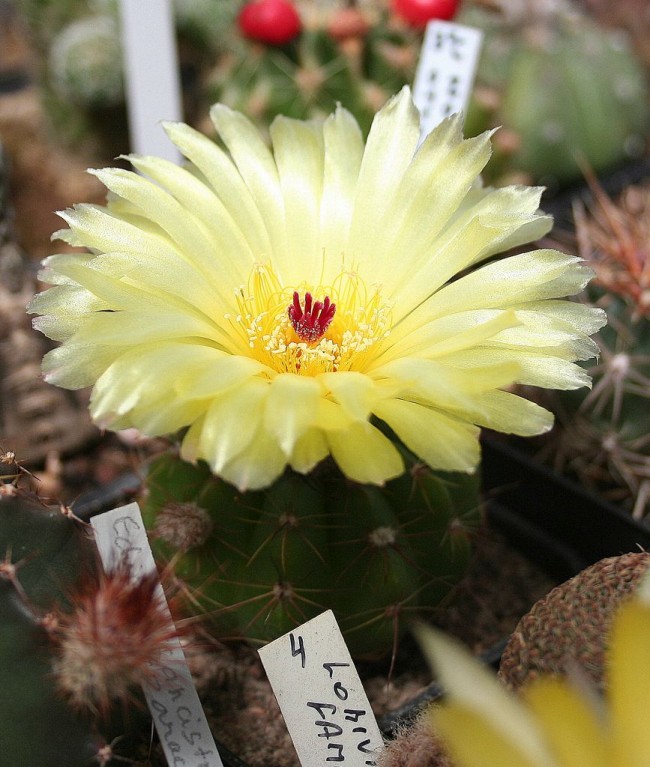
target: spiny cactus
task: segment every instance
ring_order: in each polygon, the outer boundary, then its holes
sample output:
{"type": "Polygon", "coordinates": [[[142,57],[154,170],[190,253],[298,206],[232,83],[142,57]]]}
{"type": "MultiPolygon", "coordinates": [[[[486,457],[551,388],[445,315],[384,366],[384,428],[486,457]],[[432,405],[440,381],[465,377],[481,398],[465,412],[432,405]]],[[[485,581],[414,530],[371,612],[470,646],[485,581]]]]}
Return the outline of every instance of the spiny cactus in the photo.
{"type": "Polygon", "coordinates": [[[579,254],[591,265],[597,275],[590,288],[590,298],[606,310],[609,323],[595,338],[600,348],[600,361],[589,369],[594,383],[591,391],[554,395],[552,407],[557,411],[559,425],[546,448],[557,470],[572,472],[586,485],[628,508],[636,518],[644,517],[650,504],[650,339],[650,188],[629,187],[615,204],[591,178],[595,199],[589,211],[579,202],[575,207],[576,235],[579,254]]]}
{"type": "Polygon", "coordinates": [[[234,27],[229,37],[230,49],[217,63],[206,84],[206,103],[219,101],[245,113],[266,129],[275,115],[282,114],[301,119],[324,116],[331,112],[339,101],[354,114],[363,129],[367,130],[375,113],[391,94],[412,81],[422,36],[378,8],[308,8],[303,4],[300,9],[304,24],[302,32],[285,46],[268,45],[248,40],[234,27]]]}
{"type": "Polygon", "coordinates": [[[472,135],[490,127],[504,126],[495,136],[495,154],[484,174],[490,180],[503,177],[532,179],[554,186],[581,178],[581,162],[586,161],[595,171],[601,171],[643,152],[650,116],[648,95],[642,67],[623,33],[603,29],[563,0],[552,2],[496,0],[497,12],[469,6],[456,20],[484,30],[484,40],[473,99],[468,112],[467,132],[472,135]]]}
{"type": "MultiPolygon", "coordinates": [[[[126,719],[115,702],[132,701],[142,677],[156,672],[150,664],[164,645],[153,618],[159,613],[149,580],[134,581],[123,569],[104,575],[98,571],[96,550],[85,524],[75,519],[69,509],[48,508],[20,487],[21,468],[6,458],[0,490],[0,621],[3,630],[0,645],[0,738],[3,764],[49,767],[81,767],[95,759],[100,765],[112,764],[113,741],[119,739],[114,752],[124,753],[133,747],[133,738],[143,723],[136,709],[131,708],[126,719]]],[[[169,632],[169,622],[165,618],[165,631],[169,632]]]]}
{"type": "Polygon", "coordinates": [[[636,552],[603,559],[554,589],[536,604],[527,615],[522,618],[512,635],[503,654],[499,671],[500,678],[510,689],[518,689],[539,677],[547,675],[564,676],[575,671],[575,666],[602,691],[605,685],[606,667],[606,643],[615,614],[622,603],[631,598],[650,565],[650,553],[636,552]]]}
{"type": "Polygon", "coordinates": [[[289,472],[265,492],[240,492],[212,474],[206,465],[191,465],[168,453],[158,457],[148,470],[143,511],[159,561],[173,565],[186,610],[208,616],[218,635],[243,636],[255,642],[270,641],[326,609],[333,609],[354,656],[377,656],[386,653],[403,633],[409,617],[435,610],[464,572],[470,553],[470,535],[479,520],[478,481],[475,476],[436,474],[406,455],[411,471],[381,488],[353,483],[328,464],[309,476],[289,472]]]}

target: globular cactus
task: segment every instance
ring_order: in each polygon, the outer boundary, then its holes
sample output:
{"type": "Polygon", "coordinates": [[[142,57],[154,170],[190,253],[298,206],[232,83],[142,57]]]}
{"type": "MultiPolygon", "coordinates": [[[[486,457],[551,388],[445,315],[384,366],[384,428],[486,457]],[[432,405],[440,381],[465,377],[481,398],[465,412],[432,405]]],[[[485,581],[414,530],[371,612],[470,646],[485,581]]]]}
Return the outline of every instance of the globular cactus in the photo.
{"type": "Polygon", "coordinates": [[[604,29],[564,1],[552,2],[498,0],[484,4],[494,7],[490,10],[468,5],[456,21],[483,29],[484,38],[473,97],[468,111],[466,129],[470,135],[498,126],[503,127],[495,136],[495,153],[485,172],[486,179],[534,180],[553,186],[581,179],[581,163],[586,163],[596,171],[602,171],[643,153],[650,120],[649,98],[643,69],[624,33],[604,29]]]}
{"type": "Polygon", "coordinates": [[[576,668],[602,692],[606,689],[606,658],[607,642],[615,615],[623,603],[633,597],[650,564],[650,554],[646,552],[635,552],[600,560],[569,580],[556,587],[537,603],[520,621],[508,642],[500,663],[499,677],[511,689],[517,690],[543,676],[566,676],[576,673],[576,668]]]}
{"type": "Polygon", "coordinates": [[[600,350],[600,360],[589,368],[593,383],[592,391],[553,394],[550,407],[556,411],[559,424],[545,449],[557,469],[577,476],[582,483],[625,507],[637,518],[645,516],[650,506],[650,330],[650,189],[630,186],[614,203],[592,178],[594,201],[588,210],[581,202],[575,205],[576,245],[579,253],[595,271],[596,276],[589,289],[589,298],[607,311],[608,323],[595,337],[600,350]]]}
{"type": "Polygon", "coordinates": [[[166,452],[153,461],[147,474],[143,513],[158,560],[172,568],[187,611],[206,615],[218,635],[244,637],[258,644],[272,640],[326,609],[333,609],[353,655],[360,657],[377,657],[389,651],[406,629],[409,618],[430,613],[440,606],[464,572],[471,553],[471,533],[478,525],[480,514],[477,476],[435,473],[405,455],[410,470],[383,488],[352,483],[329,463],[307,476],[288,472],[265,492],[241,492],[213,475],[205,464],[191,465],[166,452]]]}
{"type": "MultiPolygon", "coordinates": [[[[21,489],[15,480],[0,484],[0,619],[2,630],[0,645],[0,738],[3,764],[49,767],[80,767],[95,761],[101,765],[116,764],[110,756],[131,752],[141,727],[147,730],[138,711],[142,709],[141,701],[124,716],[126,708],[120,705],[137,699],[138,683],[155,672],[155,660],[165,648],[170,629],[167,617],[161,630],[163,616],[153,595],[157,578],[133,580],[123,567],[105,575],[98,569],[96,549],[85,524],[75,518],[71,510],[46,507],[38,498],[21,489]]],[[[11,466],[7,465],[4,479],[9,479],[11,466]]],[[[14,464],[19,479],[21,468],[14,464]]]]}
{"type": "Polygon", "coordinates": [[[49,68],[51,83],[55,93],[62,99],[77,107],[91,109],[117,106],[124,103],[124,87],[119,24],[117,18],[107,13],[80,18],[65,26],[53,40],[50,51],[49,68]]]}
{"type": "Polygon", "coordinates": [[[246,38],[239,29],[233,28],[229,37],[229,49],[217,63],[205,86],[206,103],[221,102],[248,115],[262,128],[268,128],[275,115],[282,114],[301,119],[321,117],[330,113],[339,102],[354,114],[364,131],[368,129],[374,114],[394,92],[412,81],[422,36],[384,11],[380,3],[375,7],[327,7],[309,8],[309,3],[297,6],[304,23],[301,31],[286,45],[274,45],[246,38]]]}

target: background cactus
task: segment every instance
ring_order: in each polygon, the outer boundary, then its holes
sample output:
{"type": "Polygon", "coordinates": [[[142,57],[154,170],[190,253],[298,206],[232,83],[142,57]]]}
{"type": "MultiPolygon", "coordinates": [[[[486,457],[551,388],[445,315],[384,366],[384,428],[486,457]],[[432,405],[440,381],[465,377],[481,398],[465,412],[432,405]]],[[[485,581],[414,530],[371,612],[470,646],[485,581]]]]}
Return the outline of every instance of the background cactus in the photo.
{"type": "Polygon", "coordinates": [[[266,492],[242,493],[210,473],[206,466],[185,463],[169,452],[156,458],[148,470],[143,512],[158,559],[173,568],[186,611],[207,615],[220,636],[243,636],[259,644],[273,639],[326,609],[333,608],[353,655],[373,658],[388,652],[406,629],[407,619],[419,613],[430,614],[444,599],[464,572],[470,556],[470,538],[480,519],[477,476],[435,474],[406,455],[410,470],[383,488],[352,483],[329,464],[306,476],[288,472],[266,492]]]}
{"type": "MultiPolygon", "coordinates": [[[[503,126],[495,137],[495,153],[484,174],[490,182],[533,181],[556,187],[582,178],[578,157],[598,172],[644,153],[650,121],[650,103],[644,70],[624,31],[603,28],[566,0],[542,3],[531,0],[465,0],[455,21],[483,29],[485,39],[465,132],[472,136],[490,127],[503,126]]],[[[295,0],[303,31],[283,46],[247,39],[237,23],[237,12],[247,4],[241,0],[174,0],[174,11],[180,51],[186,121],[209,131],[207,109],[218,100],[249,115],[264,129],[278,113],[303,119],[329,114],[338,101],[352,112],[365,130],[379,107],[405,84],[413,84],[423,31],[407,25],[388,2],[323,3],[295,0]]],[[[90,151],[108,157],[128,150],[119,49],[116,0],[65,0],[19,0],[36,49],[45,101],[57,138],[77,146],[83,137],[100,140],[90,151]]]]}
{"type": "Polygon", "coordinates": [[[650,188],[629,186],[615,204],[592,179],[595,200],[588,210],[581,202],[575,205],[576,241],[571,244],[594,270],[597,276],[589,288],[589,298],[604,308],[608,316],[608,323],[595,338],[600,348],[600,361],[589,368],[594,382],[591,391],[554,394],[547,405],[556,412],[559,424],[546,443],[543,452],[559,471],[567,471],[577,476],[582,483],[626,507],[637,519],[646,516],[650,504],[650,338],[650,188]]]}
{"type": "Polygon", "coordinates": [[[394,92],[413,80],[421,36],[378,9],[337,7],[310,9],[304,3],[300,10],[305,23],[302,32],[285,46],[266,45],[246,39],[234,26],[227,37],[228,48],[205,81],[205,101],[210,104],[220,101],[252,117],[261,128],[267,128],[275,115],[282,114],[301,119],[326,116],[340,101],[355,117],[366,132],[375,113],[394,92]]]}
{"type": "MultiPolygon", "coordinates": [[[[484,174],[488,181],[502,183],[512,180],[541,182],[556,187],[581,178],[581,160],[599,172],[644,152],[650,112],[644,71],[623,32],[602,29],[568,3],[477,1],[464,3],[455,21],[482,29],[485,37],[466,125],[466,135],[475,135],[488,128],[503,126],[495,137],[495,153],[484,174]]],[[[305,31],[287,47],[265,46],[245,40],[233,29],[229,35],[230,51],[220,59],[207,85],[207,102],[221,101],[254,117],[264,127],[279,112],[303,119],[328,113],[340,100],[367,129],[372,113],[394,92],[413,81],[422,38],[421,31],[410,28],[382,4],[372,9],[363,7],[304,10],[305,31]],[[345,20],[350,13],[360,20],[356,26],[345,20]]]]}
{"type": "Polygon", "coordinates": [[[577,669],[602,692],[605,690],[607,641],[611,631],[612,622],[620,606],[634,595],[650,564],[650,555],[646,552],[635,552],[600,560],[569,580],[556,587],[546,596],[537,602],[521,620],[512,634],[504,651],[499,670],[499,677],[510,689],[517,690],[541,676],[567,676],[577,669]]]}
{"type": "MultiPolygon", "coordinates": [[[[97,696],[97,660],[106,648],[97,634],[83,638],[83,614],[88,618],[100,590],[95,546],[82,523],[74,519],[69,510],[47,507],[34,496],[20,489],[14,481],[0,483],[0,621],[2,628],[0,643],[0,671],[2,694],[0,698],[0,735],[3,763],[44,767],[80,767],[96,759],[101,765],[116,764],[110,758],[113,739],[120,739],[114,753],[133,752],[134,738],[143,724],[137,710],[110,709],[114,693],[126,692],[124,686],[132,677],[121,675],[120,682],[106,690],[105,707],[97,696]]],[[[5,479],[22,471],[8,456],[3,466],[5,479]]],[[[115,615],[117,595],[114,591],[108,613],[115,615]]],[[[121,594],[129,592],[122,583],[121,594]]],[[[123,626],[122,639],[128,635],[123,626]]]]}
{"type": "Polygon", "coordinates": [[[482,29],[485,35],[472,102],[469,109],[466,130],[470,135],[491,127],[504,126],[495,136],[495,153],[484,175],[490,180],[507,177],[538,181],[553,186],[582,178],[581,162],[599,172],[644,152],[650,117],[648,94],[644,71],[624,32],[603,29],[568,3],[513,2],[509,0],[496,0],[497,11],[467,5],[457,21],[482,29]]]}
{"type": "MultiPolygon", "coordinates": [[[[93,156],[110,158],[129,149],[126,114],[123,65],[120,40],[119,7],[117,0],[18,0],[17,4],[30,35],[42,99],[52,132],[57,141],[93,156]]],[[[189,121],[196,110],[194,87],[200,71],[218,56],[223,42],[224,30],[234,17],[239,0],[174,0],[172,7],[178,44],[185,112],[189,121]]]]}

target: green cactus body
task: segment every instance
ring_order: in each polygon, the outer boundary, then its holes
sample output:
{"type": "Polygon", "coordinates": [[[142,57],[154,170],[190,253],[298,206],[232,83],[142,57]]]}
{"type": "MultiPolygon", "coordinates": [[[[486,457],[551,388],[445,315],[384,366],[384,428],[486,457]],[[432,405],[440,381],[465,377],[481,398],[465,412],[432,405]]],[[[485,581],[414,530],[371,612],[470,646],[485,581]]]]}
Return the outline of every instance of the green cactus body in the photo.
{"type": "Polygon", "coordinates": [[[367,125],[371,118],[371,111],[363,103],[363,94],[346,58],[323,30],[306,31],[288,48],[278,48],[242,41],[238,47],[227,55],[214,72],[207,90],[207,100],[211,103],[218,101],[242,111],[267,128],[275,115],[281,114],[300,119],[327,115],[337,102],[357,104],[367,125]]]}
{"type": "Polygon", "coordinates": [[[244,637],[256,643],[268,642],[328,608],[333,608],[352,651],[357,657],[376,657],[386,652],[404,631],[409,617],[437,608],[462,575],[470,558],[470,535],[480,519],[477,478],[460,475],[440,476],[409,460],[412,471],[382,488],[351,483],[330,465],[308,476],[288,472],[264,493],[242,493],[212,475],[204,465],[190,465],[169,453],[154,459],[147,476],[143,513],[159,563],[172,565],[188,611],[205,615],[217,635],[244,637]],[[172,510],[175,524],[184,518],[176,513],[183,504],[195,504],[207,512],[212,524],[207,536],[198,535],[192,545],[184,533],[174,536],[165,521],[172,510]]]}
{"type": "Polygon", "coordinates": [[[602,30],[587,18],[561,7],[549,14],[539,18],[533,9],[526,18],[512,21],[472,7],[458,20],[483,29],[485,36],[474,95],[468,114],[467,131],[471,136],[487,128],[504,126],[495,138],[495,154],[484,174],[490,180],[521,175],[553,186],[581,178],[581,162],[599,172],[641,153],[650,121],[648,93],[642,68],[622,35],[602,30]]]}

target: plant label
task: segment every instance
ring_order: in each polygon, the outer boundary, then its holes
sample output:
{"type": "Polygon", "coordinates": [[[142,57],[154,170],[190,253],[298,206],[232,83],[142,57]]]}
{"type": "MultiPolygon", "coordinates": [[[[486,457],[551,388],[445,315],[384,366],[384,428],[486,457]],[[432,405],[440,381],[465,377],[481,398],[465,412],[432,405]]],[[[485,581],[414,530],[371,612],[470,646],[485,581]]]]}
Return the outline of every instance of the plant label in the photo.
{"type": "Polygon", "coordinates": [[[455,23],[438,20],[433,20],[427,25],[413,87],[413,98],[421,116],[421,141],[446,117],[456,112],[466,110],[472,89],[482,41],[482,32],[478,29],[455,23]]]}
{"type": "MultiPolygon", "coordinates": [[[[142,687],[169,766],[198,767],[224,767],[220,757],[191,677],[180,642],[170,642],[171,647],[154,683],[142,687]]],[[[128,563],[135,579],[156,570],[154,560],[138,505],[132,503],[96,516],[91,519],[96,542],[104,569],[109,571],[121,563],[128,563]]],[[[157,587],[159,598],[166,607],[166,602],[161,583],[157,587]]],[[[169,621],[173,626],[173,618],[169,612],[169,621]]]]}
{"type": "Polygon", "coordinates": [[[267,645],[258,651],[300,760],[302,767],[323,767],[328,764],[349,767],[374,767],[378,753],[383,747],[382,736],[353,662],[332,611],[329,610],[267,645]]]}
{"type": "Polygon", "coordinates": [[[132,151],[138,154],[153,155],[178,163],[180,154],[167,138],[160,126],[160,120],[178,121],[182,119],[182,104],[178,57],[175,37],[172,0],[119,0],[122,53],[124,65],[128,120],[132,151]]]}

